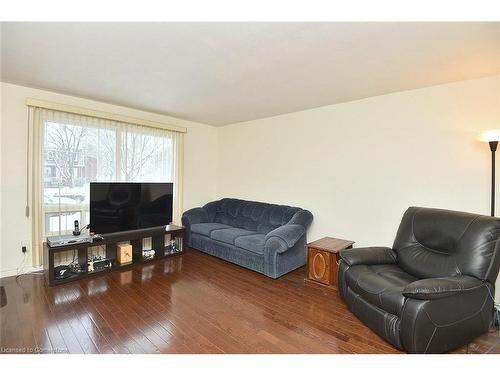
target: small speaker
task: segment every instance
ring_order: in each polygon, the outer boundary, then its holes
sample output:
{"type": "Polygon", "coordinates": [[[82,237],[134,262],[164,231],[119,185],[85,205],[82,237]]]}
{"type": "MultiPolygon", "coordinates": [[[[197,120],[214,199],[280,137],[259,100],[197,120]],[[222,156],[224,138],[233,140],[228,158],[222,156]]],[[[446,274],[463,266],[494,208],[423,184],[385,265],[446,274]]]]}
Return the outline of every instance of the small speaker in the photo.
{"type": "Polygon", "coordinates": [[[59,280],[61,279],[65,279],[71,276],[71,269],[69,266],[65,265],[61,265],[54,268],[54,277],[59,280]]]}

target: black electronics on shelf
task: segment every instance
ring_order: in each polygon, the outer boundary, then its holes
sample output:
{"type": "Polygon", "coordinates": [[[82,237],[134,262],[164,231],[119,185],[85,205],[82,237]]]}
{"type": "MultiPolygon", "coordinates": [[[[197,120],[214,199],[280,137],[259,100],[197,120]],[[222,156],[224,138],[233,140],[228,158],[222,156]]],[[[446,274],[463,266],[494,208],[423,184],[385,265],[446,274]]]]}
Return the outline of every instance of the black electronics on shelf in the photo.
{"type": "Polygon", "coordinates": [[[70,244],[56,247],[51,247],[44,242],[44,269],[47,282],[51,286],[69,282],[102,273],[129,268],[135,265],[177,255],[184,253],[183,242],[185,228],[173,225],[167,225],[151,228],[130,230],[102,235],[100,239],[91,243],[70,244]],[[117,262],[117,244],[127,242],[132,246],[132,262],[121,264],[117,262]],[[54,266],[56,253],[75,251],[75,256],[72,262],[69,264],[54,266]],[[96,246],[103,247],[106,255],[102,257],[91,257],[89,250],[96,246]],[[142,241],[147,238],[151,238],[151,249],[144,250],[142,241]],[[61,275],[62,269],[67,270],[61,275]],[[170,237],[168,241],[165,236],[170,237]]]}

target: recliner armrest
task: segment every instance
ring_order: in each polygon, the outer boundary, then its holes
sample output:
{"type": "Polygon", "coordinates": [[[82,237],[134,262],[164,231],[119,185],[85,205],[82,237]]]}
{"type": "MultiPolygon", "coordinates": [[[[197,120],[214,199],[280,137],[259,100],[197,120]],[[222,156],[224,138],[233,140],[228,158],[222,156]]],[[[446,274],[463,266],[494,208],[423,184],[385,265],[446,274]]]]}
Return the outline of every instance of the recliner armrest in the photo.
{"type": "Polygon", "coordinates": [[[273,230],[266,235],[265,240],[266,247],[276,247],[277,252],[283,252],[290,248],[294,246],[297,241],[306,233],[306,229],[304,226],[297,224],[287,224],[273,230]]]}
{"type": "Polygon", "coordinates": [[[482,281],[474,277],[462,275],[461,276],[438,278],[422,279],[409,284],[403,291],[403,296],[410,298],[422,300],[431,300],[444,298],[455,295],[468,293],[485,285],[482,281]]]}
{"type": "Polygon", "coordinates": [[[209,222],[207,213],[205,209],[203,208],[197,207],[199,208],[194,208],[187,211],[183,213],[182,218],[182,222],[184,226],[188,227],[193,224],[201,223],[205,222],[209,222]]]}
{"type": "Polygon", "coordinates": [[[350,266],[359,265],[391,264],[396,263],[396,255],[394,251],[390,248],[386,247],[367,247],[363,248],[359,248],[351,249],[344,250],[340,252],[340,258],[350,266]]]}

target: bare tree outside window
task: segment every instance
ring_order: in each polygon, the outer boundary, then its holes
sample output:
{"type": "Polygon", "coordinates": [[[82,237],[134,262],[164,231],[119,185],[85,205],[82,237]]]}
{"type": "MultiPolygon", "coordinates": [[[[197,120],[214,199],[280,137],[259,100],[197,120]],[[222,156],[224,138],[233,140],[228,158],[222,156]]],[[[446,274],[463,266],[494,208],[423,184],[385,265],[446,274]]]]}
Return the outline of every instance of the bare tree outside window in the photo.
{"type": "Polygon", "coordinates": [[[96,169],[95,174],[92,179],[86,182],[97,181],[112,181],[117,178],[116,171],[116,131],[107,129],[94,129],[93,142],[87,142],[86,149],[86,154],[90,158],[94,158],[96,163],[96,169]]]}
{"type": "Polygon", "coordinates": [[[146,173],[151,171],[155,166],[152,162],[158,154],[163,148],[164,139],[152,136],[147,136],[137,133],[128,132],[123,136],[124,140],[122,143],[122,160],[121,167],[124,181],[136,181],[138,178],[146,173]]]}
{"type": "Polygon", "coordinates": [[[89,183],[95,181],[150,181],[167,182],[172,181],[173,144],[171,137],[160,132],[126,125],[113,124],[86,126],[80,123],[45,121],[44,167],[44,203],[46,234],[61,234],[70,231],[74,220],[79,220],[81,225],[88,224],[89,212],[89,183]]]}
{"type": "Polygon", "coordinates": [[[84,140],[88,133],[87,128],[62,124],[53,124],[49,128],[48,126],[46,135],[47,139],[47,146],[51,152],[51,156],[57,170],[62,186],[73,187],[75,184],[75,174],[77,166],[82,166],[83,162],[82,146],[84,140]]]}

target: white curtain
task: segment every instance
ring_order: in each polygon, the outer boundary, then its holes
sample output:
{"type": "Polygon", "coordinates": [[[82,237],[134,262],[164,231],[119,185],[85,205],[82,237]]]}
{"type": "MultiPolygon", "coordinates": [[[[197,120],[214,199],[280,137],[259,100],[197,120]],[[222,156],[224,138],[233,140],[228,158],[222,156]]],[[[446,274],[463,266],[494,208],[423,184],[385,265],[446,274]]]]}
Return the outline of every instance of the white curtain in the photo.
{"type": "Polygon", "coordinates": [[[89,182],[95,181],[152,182],[174,182],[174,204],[173,223],[179,224],[182,211],[183,143],[183,133],[70,113],[34,107],[29,107],[30,138],[29,144],[31,152],[29,176],[30,208],[26,213],[31,215],[32,221],[33,265],[38,266],[42,264],[42,246],[46,236],[70,233],[75,219],[79,220],[81,227],[89,223],[89,182]]]}

